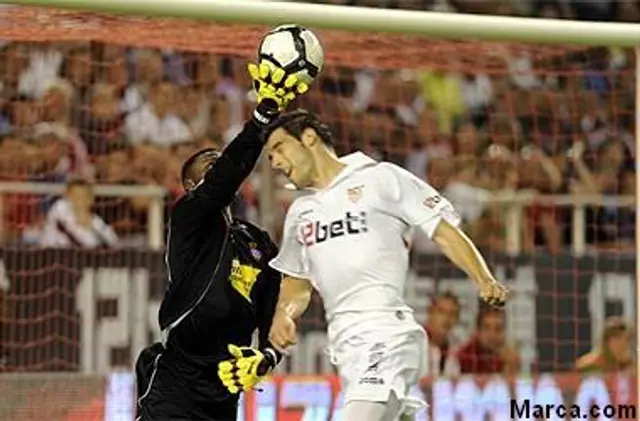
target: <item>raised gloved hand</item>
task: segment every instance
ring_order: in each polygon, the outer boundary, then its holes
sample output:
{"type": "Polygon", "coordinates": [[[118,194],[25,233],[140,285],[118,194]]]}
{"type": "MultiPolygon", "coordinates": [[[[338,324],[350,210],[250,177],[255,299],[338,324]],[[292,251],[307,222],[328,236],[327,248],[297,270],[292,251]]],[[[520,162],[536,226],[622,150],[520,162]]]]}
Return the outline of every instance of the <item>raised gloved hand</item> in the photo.
{"type": "Polygon", "coordinates": [[[298,80],[297,75],[287,75],[284,69],[275,66],[264,60],[257,64],[251,62],[248,66],[248,71],[253,81],[255,91],[257,95],[258,107],[258,111],[266,108],[271,111],[277,113],[285,110],[289,103],[298,95],[307,92],[309,88],[307,84],[298,80]]]}
{"type": "Polygon", "coordinates": [[[218,366],[218,375],[221,381],[230,393],[234,394],[254,388],[277,364],[277,358],[276,354],[273,350],[269,349],[262,351],[255,348],[245,347],[240,347],[230,344],[228,347],[229,352],[233,357],[232,359],[220,362],[218,366]]]}

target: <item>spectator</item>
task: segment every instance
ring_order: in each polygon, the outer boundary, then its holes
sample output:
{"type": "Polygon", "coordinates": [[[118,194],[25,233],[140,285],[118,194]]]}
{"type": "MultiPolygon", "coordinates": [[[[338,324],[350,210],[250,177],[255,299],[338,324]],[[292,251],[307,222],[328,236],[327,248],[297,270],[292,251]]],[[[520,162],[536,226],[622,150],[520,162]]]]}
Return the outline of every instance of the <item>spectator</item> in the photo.
{"type": "Polygon", "coordinates": [[[104,83],[98,83],[91,88],[88,92],[88,107],[81,113],[81,117],[79,123],[83,139],[89,151],[93,155],[105,153],[115,146],[120,140],[124,118],[124,114],[121,112],[120,105],[121,100],[118,95],[118,90],[115,86],[104,83]]]}
{"type": "Polygon", "coordinates": [[[178,109],[178,114],[182,120],[186,123],[191,133],[192,139],[200,138],[206,134],[209,126],[211,115],[211,103],[201,90],[193,86],[180,88],[180,99],[178,109]]]}
{"type": "MultiPolygon", "coordinates": [[[[115,231],[119,237],[120,245],[139,246],[144,244],[145,228],[147,221],[147,215],[151,199],[143,196],[134,197],[101,197],[96,200],[96,206],[105,220],[115,231]]],[[[124,149],[112,151],[98,160],[99,173],[101,182],[127,185],[136,184],[158,184],[155,179],[149,179],[147,174],[142,173],[136,161],[136,152],[124,149]]],[[[166,165],[171,166],[171,161],[166,165]]],[[[154,166],[158,164],[151,162],[154,166]]]]}
{"type": "Polygon", "coordinates": [[[174,84],[167,82],[161,82],[152,86],[149,91],[149,100],[138,110],[128,115],[125,120],[125,130],[128,141],[133,145],[148,142],[152,145],[164,147],[169,147],[176,144],[192,140],[192,135],[188,126],[177,114],[176,104],[177,100],[177,88],[174,84]]]}
{"type": "Polygon", "coordinates": [[[216,87],[215,94],[221,99],[226,106],[226,114],[228,118],[226,129],[222,134],[223,138],[225,144],[232,140],[235,135],[240,131],[244,122],[244,115],[243,104],[245,96],[244,90],[241,89],[234,80],[233,62],[230,58],[225,58],[221,61],[220,72],[220,78],[216,87]]]}
{"type": "Polygon", "coordinates": [[[485,74],[477,73],[475,74],[465,74],[461,76],[461,91],[463,102],[467,111],[475,123],[479,125],[483,123],[486,119],[487,112],[493,100],[493,89],[491,79],[485,74]]]}
{"type": "MultiPolygon", "coordinates": [[[[136,111],[146,103],[149,97],[151,88],[161,82],[164,77],[162,56],[160,52],[152,50],[137,50],[131,53],[135,63],[135,76],[134,83],[128,86],[125,91],[123,105],[123,111],[128,112],[136,111]]],[[[117,55],[117,52],[112,53],[117,55]]]]}
{"type": "Polygon", "coordinates": [[[471,121],[467,120],[462,120],[457,126],[455,132],[453,148],[455,154],[461,156],[468,156],[475,157],[479,155],[480,149],[480,133],[479,133],[476,125],[471,121]]]}
{"type": "Polygon", "coordinates": [[[68,173],[76,173],[88,178],[93,178],[94,173],[86,147],[80,138],[76,135],[75,130],[53,123],[43,123],[36,124],[34,136],[35,142],[40,148],[42,153],[42,170],[33,175],[35,180],[48,181],[65,181],[68,173]]]}
{"type": "Polygon", "coordinates": [[[460,309],[460,303],[457,297],[448,291],[432,298],[427,315],[427,322],[425,327],[429,340],[429,375],[436,376],[440,375],[455,376],[459,374],[459,367],[452,351],[452,329],[459,323],[460,309]]]}
{"type": "Polygon", "coordinates": [[[635,363],[632,343],[633,339],[633,333],[631,328],[621,317],[612,317],[606,320],[604,330],[601,337],[600,346],[579,358],[576,363],[576,370],[583,372],[613,372],[624,371],[635,372],[635,363]]]}
{"type": "Polygon", "coordinates": [[[38,99],[42,97],[48,89],[52,81],[56,80],[60,70],[64,57],[61,46],[54,45],[53,43],[45,43],[36,47],[36,44],[31,45],[29,49],[29,62],[28,66],[21,74],[18,87],[19,93],[38,99]]]}
{"type": "Polygon", "coordinates": [[[490,307],[482,306],[476,318],[476,334],[464,345],[458,350],[456,355],[460,366],[461,373],[489,374],[494,373],[515,374],[519,370],[520,362],[519,356],[515,350],[507,345],[505,336],[506,324],[506,316],[503,310],[490,307]]]}
{"type": "Polygon", "coordinates": [[[470,235],[472,239],[478,239],[481,245],[484,240],[480,234],[482,227],[480,226],[483,222],[482,218],[486,207],[490,197],[490,192],[486,189],[482,187],[482,181],[478,167],[479,160],[474,155],[461,155],[455,158],[455,165],[454,173],[443,192],[443,194],[456,208],[460,213],[465,231],[470,235]]]}
{"type": "MultiPolygon", "coordinates": [[[[563,182],[561,173],[553,161],[539,148],[528,146],[521,150],[520,155],[517,159],[519,175],[519,188],[524,189],[530,189],[545,194],[553,194],[558,192],[563,182]]],[[[559,220],[562,215],[561,209],[557,208],[551,203],[540,201],[531,206],[528,210],[528,219],[530,226],[525,229],[525,248],[531,249],[538,245],[544,245],[549,252],[556,254],[562,252],[562,231],[559,225],[559,220]]]]}
{"type": "Polygon", "coordinates": [[[68,182],[63,197],[57,200],[47,214],[43,234],[41,240],[41,245],[47,247],[79,247],[86,248],[113,247],[117,245],[118,239],[113,229],[109,226],[97,215],[92,212],[92,207],[94,202],[93,187],[88,181],[75,177],[68,182]]]}
{"type": "Polygon", "coordinates": [[[19,96],[11,99],[8,105],[9,111],[9,117],[12,135],[24,139],[31,139],[34,135],[34,129],[36,125],[40,120],[41,108],[39,103],[25,96],[19,96]]]}
{"type": "Polygon", "coordinates": [[[10,98],[18,96],[18,87],[20,78],[24,71],[28,66],[28,58],[26,48],[24,44],[12,42],[3,44],[0,48],[0,71],[2,75],[0,82],[0,96],[3,102],[10,98]]]}
{"type": "Polygon", "coordinates": [[[417,74],[417,80],[420,86],[422,98],[425,102],[431,104],[438,117],[438,132],[443,134],[452,135],[455,121],[462,116],[465,110],[462,93],[462,82],[457,76],[435,71],[422,71],[417,74]]]}
{"type": "Polygon", "coordinates": [[[87,91],[93,82],[93,59],[89,45],[76,48],[72,49],[67,53],[67,55],[61,69],[61,76],[70,82],[77,90],[79,99],[84,98],[87,91]]]}

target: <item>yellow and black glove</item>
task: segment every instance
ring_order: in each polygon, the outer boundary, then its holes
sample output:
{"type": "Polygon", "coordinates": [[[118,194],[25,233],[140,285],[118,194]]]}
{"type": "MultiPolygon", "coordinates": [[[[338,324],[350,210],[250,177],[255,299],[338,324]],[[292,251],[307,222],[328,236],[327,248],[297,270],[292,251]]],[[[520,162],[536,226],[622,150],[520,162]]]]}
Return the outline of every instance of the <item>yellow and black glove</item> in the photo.
{"type": "Polygon", "coordinates": [[[230,393],[235,394],[252,389],[277,365],[277,356],[276,352],[270,349],[265,349],[263,352],[255,348],[245,347],[240,347],[233,345],[228,345],[229,352],[233,357],[232,359],[220,362],[218,366],[218,375],[223,385],[227,388],[230,393]]]}
{"type": "Polygon", "coordinates": [[[252,63],[248,64],[248,71],[253,81],[254,87],[257,97],[258,106],[256,111],[259,115],[254,115],[259,122],[266,122],[269,118],[271,114],[276,114],[285,110],[290,102],[298,95],[307,92],[309,88],[307,84],[298,80],[297,75],[287,75],[284,69],[275,66],[267,61],[263,60],[258,64],[252,63]],[[265,121],[262,121],[260,114],[264,114],[265,121]]]}

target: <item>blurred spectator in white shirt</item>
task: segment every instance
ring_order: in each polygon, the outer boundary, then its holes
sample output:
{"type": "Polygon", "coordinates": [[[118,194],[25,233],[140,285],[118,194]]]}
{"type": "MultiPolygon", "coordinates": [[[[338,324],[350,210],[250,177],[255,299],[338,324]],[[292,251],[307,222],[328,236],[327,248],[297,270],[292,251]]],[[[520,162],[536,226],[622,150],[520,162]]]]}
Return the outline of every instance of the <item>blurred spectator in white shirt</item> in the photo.
{"type": "Polygon", "coordinates": [[[123,103],[122,107],[124,112],[132,112],[137,110],[144,105],[148,98],[149,92],[152,86],[162,81],[164,73],[162,56],[160,52],[151,50],[138,50],[133,53],[133,60],[135,63],[135,74],[133,84],[129,85],[125,91],[123,103]]]}
{"type": "Polygon", "coordinates": [[[77,129],[73,126],[71,106],[76,94],[75,88],[65,79],[56,78],[50,80],[47,84],[40,104],[42,121],[35,126],[35,136],[39,137],[50,134],[68,145],[68,151],[64,171],[76,173],[89,178],[93,177],[93,168],[90,162],[90,158],[85,144],[79,136],[77,129]]]}
{"type": "Polygon", "coordinates": [[[83,179],[75,178],[67,183],[64,196],[56,201],[47,214],[40,246],[48,247],[74,247],[89,248],[112,247],[118,244],[118,239],[113,229],[105,223],[103,219],[92,212],[94,197],[92,185],[83,179]]]}
{"type": "Polygon", "coordinates": [[[461,89],[463,101],[468,113],[475,119],[481,118],[485,114],[490,106],[493,99],[493,89],[491,80],[487,75],[479,73],[481,74],[469,74],[461,76],[461,89]]]}
{"type": "Polygon", "coordinates": [[[491,193],[487,190],[478,186],[481,180],[479,175],[477,158],[468,155],[466,156],[460,156],[455,159],[455,166],[454,175],[447,184],[443,194],[456,208],[460,213],[465,224],[472,225],[476,223],[481,217],[488,201],[491,193]]]}
{"type": "Polygon", "coordinates": [[[86,147],[80,138],[74,132],[69,130],[65,127],[43,122],[36,124],[35,129],[34,140],[36,145],[40,148],[42,159],[42,165],[40,169],[34,177],[35,180],[44,181],[64,181],[70,173],[80,174],[85,177],[92,178],[94,174],[94,170],[89,157],[86,147]]]}
{"type": "Polygon", "coordinates": [[[127,139],[133,146],[146,141],[156,146],[168,147],[192,140],[192,133],[188,126],[176,113],[177,86],[168,82],[161,82],[150,88],[148,101],[138,110],[128,115],[125,121],[125,131],[127,139]]]}
{"type": "Polygon", "coordinates": [[[29,57],[29,63],[27,69],[22,72],[20,79],[18,88],[20,93],[35,98],[41,98],[47,90],[51,81],[57,78],[64,59],[64,54],[51,44],[44,48],[33,48],[28,55],[29,57]]]}
{"type": "Polygon", "coordinates": [[[244,90],[239,87],[234,79],[233,62],[229,59],[225,58],[221,61],[220,70],[220,78],[215,89],[215,94],[224,101],[227,109],[228,123],[227,129],[222,133],[225,144],[230,142],[241,130],[244,124],[244,111],[243,106],[246,95],[244,90]]]}
{"type": "Polygon", "coordinates": [[[192,139],[198,139],[206,135],[209,127],[211,116],[211,100],[205,95],[203,91],[193,86],[180,88],[180,100],[177,106],[177,113],[187,125],[191,133],[192,139]]]}

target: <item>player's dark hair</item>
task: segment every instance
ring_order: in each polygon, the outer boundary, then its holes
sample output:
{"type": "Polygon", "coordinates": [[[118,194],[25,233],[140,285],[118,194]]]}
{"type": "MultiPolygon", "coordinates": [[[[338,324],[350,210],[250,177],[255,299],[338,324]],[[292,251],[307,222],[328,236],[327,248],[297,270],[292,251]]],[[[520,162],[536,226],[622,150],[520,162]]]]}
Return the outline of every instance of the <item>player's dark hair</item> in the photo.
{"type": "Polygon", "coordinates": [[[184,188],[187,181],[195,178],[197,176],[194,173],[195,164],[199,163],[202,159],[210,157],[215,158],[219,157],[219,151],[213,148],[205,148],[195,153],[188,158],[183,165],[181,169],[181,181],[184,188]]]}
{"type": "Polygon", "coordinates": [[[332,132],[328,125],[320,120],[316,115],[306,110],[299,109],[294,111],[283,113],[266,127],[263,132],[263,139],[266,141],[274,131],[280,128],[284,130],[290,135],[298,139],[300,139],[305,129],[310,128],[314,130],[318,136],[326,146],[332,149],[334,148],[334,140],[332,132]]]}
{"type": "Polygon", "coordinates": [[[479,311],[476,316],[476,328],[480,328],[481,325],[485,318],[492,315],[499,315],[504,319],[506,318],[506,314],[503,309],[491,306],[486,304],[483,301],[480,305],[479,311]]]}

